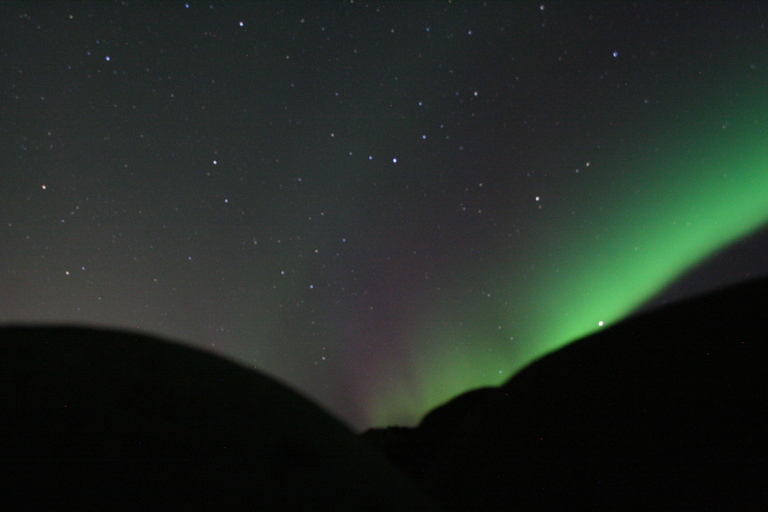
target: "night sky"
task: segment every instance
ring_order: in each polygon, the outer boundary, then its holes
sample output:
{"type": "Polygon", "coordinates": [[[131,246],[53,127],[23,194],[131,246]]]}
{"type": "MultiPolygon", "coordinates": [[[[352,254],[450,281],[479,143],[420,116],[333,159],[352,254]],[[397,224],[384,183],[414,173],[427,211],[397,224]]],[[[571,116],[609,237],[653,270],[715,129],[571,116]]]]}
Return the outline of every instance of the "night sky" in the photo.
{"type": "Polygon", "coordinates": [[[469,388],[504,382],[530,360],[651,304],[672,300],[662,290],[733,242],[742,242],[673,287],[675,298],[768,272],[768,7],[762,2],[647,3],[527,2],[354,2],[91,2],[0,3],[0,322],[70,322],[140,329],[204,348],[276,377],[312,398],[356,430],[374,425],[413,424],[429,409],[469,388]]]}

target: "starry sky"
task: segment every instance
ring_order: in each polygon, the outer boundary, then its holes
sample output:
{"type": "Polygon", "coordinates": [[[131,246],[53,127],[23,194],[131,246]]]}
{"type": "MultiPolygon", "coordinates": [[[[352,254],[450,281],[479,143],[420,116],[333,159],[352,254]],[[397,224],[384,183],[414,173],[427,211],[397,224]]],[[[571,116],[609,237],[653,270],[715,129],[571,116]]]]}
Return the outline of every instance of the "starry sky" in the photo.
{"type": "Polygon", "coordinates": [[[429,409],[470,388],[504,382],[531,360],[639,310],[768,272],[768,9],[763,2],[381,2],[352,0],[327,2],[0,2],[0,284],[1,322],[65,322],[136,329],[169,337],[223,355],[275,377],[316,401],[354,429],[417,422],[429,409]]]}

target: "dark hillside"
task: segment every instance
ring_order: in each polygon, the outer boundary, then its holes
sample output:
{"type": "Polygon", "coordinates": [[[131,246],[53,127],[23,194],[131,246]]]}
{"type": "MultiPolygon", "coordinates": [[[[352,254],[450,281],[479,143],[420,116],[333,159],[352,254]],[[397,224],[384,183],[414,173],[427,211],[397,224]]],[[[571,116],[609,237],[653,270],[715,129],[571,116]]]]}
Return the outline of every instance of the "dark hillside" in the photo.
{"type": "Polygon", "coordinates": [[[386,451],[402,454],[397,460],[450,510],[563,510],[567,509],[646,510],[758,510],[768,502],[768,361],[768,279],[737,286],[632,318],[572,344],[532,364],[499,388],[470,392],[431,412],[419,427],[382,442],[381,433],[370,431],[362,436],[386,451]]]}
{"type": "Polygon", "coordinates": [[[412,485],[333,418],[295,393],[271,379],[212,355],[140,334],[77,328],[11,328],[0,329],[0,408],[3,417],[0,429],[0,486],[4,509],[45,510],[350,510],[434,510],[412,485]]]}

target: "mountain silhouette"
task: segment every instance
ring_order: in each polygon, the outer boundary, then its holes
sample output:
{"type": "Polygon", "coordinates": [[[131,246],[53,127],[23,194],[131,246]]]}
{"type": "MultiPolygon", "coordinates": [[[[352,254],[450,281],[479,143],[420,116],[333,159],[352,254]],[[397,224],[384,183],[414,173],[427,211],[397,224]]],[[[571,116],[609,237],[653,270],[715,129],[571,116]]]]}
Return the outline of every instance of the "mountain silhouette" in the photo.
{"type": "Polygon", "coordinates": [[[276,381],[211,354],[137,333],[69,327],[9,327],[0,329],[0,464],[0,493],[4,510],[214,510],[218,511],[259,510],[318,510],[349,511],[436,510],[435,506],[382,457],[325,412],[276,381]]]}
{"type": "Polygon", "coordinates": [[[376,446],[449,510],[764,510],[768,499],[768,279],[743,284],[635,316],[571,344],[532,363],[500,387],[470,391],[431,411],[416,428],[371,429],[361,437],[376,446]]]}
{"type": "Polygon", "coordinates": [[[357,437],[325,412],[275,380],[211,354],[139,333],[60,326],[0,328],[1,494],[5,510],[40,509],[185,510],[762,510],[768,502],[768,322],[768,279],[762,279],[637,315],[540,358],[500,387],[472,390],[431,411],[416,428],[372,429],[357,437]]]}

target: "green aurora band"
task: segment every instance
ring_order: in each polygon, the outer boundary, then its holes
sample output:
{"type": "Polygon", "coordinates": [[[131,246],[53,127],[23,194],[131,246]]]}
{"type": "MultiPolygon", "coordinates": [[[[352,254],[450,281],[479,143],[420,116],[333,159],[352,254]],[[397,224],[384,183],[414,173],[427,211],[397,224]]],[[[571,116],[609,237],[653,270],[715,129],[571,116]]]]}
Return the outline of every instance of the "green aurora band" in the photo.
{"type": "Polygon", "coordinates": [[[677,278],[719,250],[758,229],[768,221],[768,137],[763,128],[768,108],[759,102],[743,103],[738,115],[708,112],[686,125],[699,128],[680,132],[684,135],[661,143],[659,155],[645,162],[626,162],[618,153],[598,164],[621,177],[614,183],[590,184],[591,209],[572,216],[572,205],[552,206],[545,233],[558,233],[525,248],[531,264],[528,270],[512,269],[502,256],[488,269],[470,276],[464,283],[497,283],[487,287],[493,291],[468,304],[442,304],[430,312],[418,312],[406,345],[420,345],[420,349],[409,355],[408,369],[403,370],[403,360],[393,363],[385,377],[377,381],[369,408],[373,426],[408,424],[438,405],[469,389],[502,383],[533,360],[626,317],[677,278]],[[495,302],[495,296],[520,297],[521,301],[495,302]]]}

